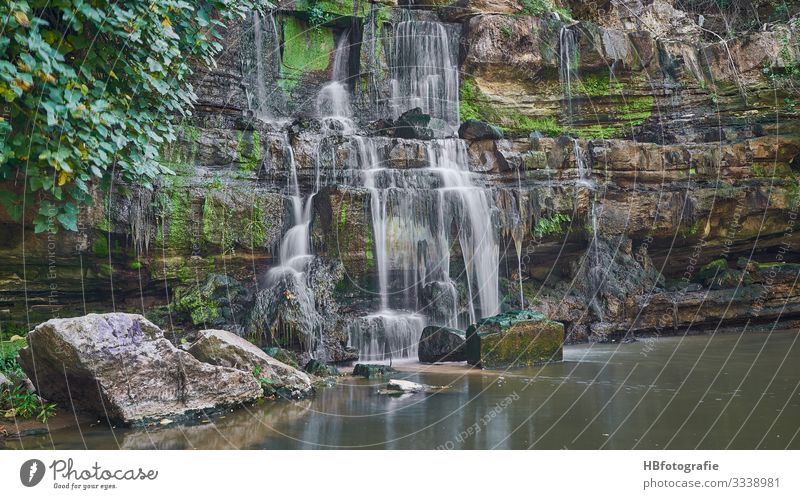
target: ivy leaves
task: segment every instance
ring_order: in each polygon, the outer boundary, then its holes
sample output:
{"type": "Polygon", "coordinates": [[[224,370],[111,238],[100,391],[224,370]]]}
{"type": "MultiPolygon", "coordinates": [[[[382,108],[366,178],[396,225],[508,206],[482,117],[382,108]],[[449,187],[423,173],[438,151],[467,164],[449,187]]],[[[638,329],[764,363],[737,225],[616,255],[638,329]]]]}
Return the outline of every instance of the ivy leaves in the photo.
{"type": "Polygon", "coordinates": [[[209,65],[222,47],[219,42],[224,22],[255,8],[256,0],[209,0],[196,2],[133,0],[126,2],[73,0],[4,1],[0,8],[0,101],[0,178],[9,188],[0,189],[0,202],[15,221],[31,215],[36,231],[55,230],[56,225],[76,231],[80,205],[91,203],[92,185],[106,186],[114,175],[123,181],[149,187],[158,175],[173,173],[158,163],[160,146],[176,139],[174,120],[189,115],[196,97],[188,79],[197,60],[209,65]]]}

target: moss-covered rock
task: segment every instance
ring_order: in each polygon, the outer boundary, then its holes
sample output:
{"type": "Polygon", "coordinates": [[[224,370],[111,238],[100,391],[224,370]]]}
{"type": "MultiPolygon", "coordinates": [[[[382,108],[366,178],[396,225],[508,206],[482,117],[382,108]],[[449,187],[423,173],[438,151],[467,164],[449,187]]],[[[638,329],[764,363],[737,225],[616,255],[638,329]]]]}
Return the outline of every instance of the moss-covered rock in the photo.
{"type": "Polygon", "coordinates": [[[470,326],[467,332],[466,348],[467,360],[469,364],[486,368],[508,368],[529,366],[545,362],[562,360],[562,347],[564,339],[564,325],[558,322],[548,320],[540,313],[527,310],[516,310],[481,320],[470,326]]]}
{"type": "Polygon", "coordinates": [[[387,365],[367,364],[356,364],[353,371],[353,376],[361,376],[367,378],[381,378],[398,371],[387,365]]]}

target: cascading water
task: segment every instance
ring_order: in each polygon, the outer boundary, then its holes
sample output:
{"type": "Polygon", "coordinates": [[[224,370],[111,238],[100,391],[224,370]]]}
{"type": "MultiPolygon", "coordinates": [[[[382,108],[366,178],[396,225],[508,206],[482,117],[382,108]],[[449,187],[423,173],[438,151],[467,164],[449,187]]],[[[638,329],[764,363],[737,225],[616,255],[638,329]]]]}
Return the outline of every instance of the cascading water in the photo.
{"type": "Polygon", "coordinates": [[[574,69],[577,61],[577,47],[575,33],[571,30],[569,26],[565,25],[561,27],[559,35],[559,62],[560,64],[559,73],[565,104],[568,122],[572,124],[573,111],[572,98],[572,82],[577,76],[574,69]]]}
{"type": "Polygon", "coordinates": [[[442,23],[431,20],[418,20],[411,17],[420,13],[407,11],[405,20],[396,24],[389,57],[391,70],[391,108],[395,118],[412,108],[421,108],[423,112],[443,121],[452,128],[458,126],[459,117],[457,52],[456,37],[451,37],[446,26],[442,23]]]}
{"type": "MultiPolygon", "coordinates": [[[[301,195],[293,149],[288,134],[284,140],[284,156],[289,174],[287,184],[287,194],[291,204],[292,227],[283,235],[279,248],[279,260],[277,265],[269,270],[267,276],[267,290],[275,292],[283,292],[280,301],[292,304],[288,307],[292,312],[292,320],[282,320],[277,317],[277,329],[283,329],[282,322],[293,324],[294,331],[280,331],[278,335],[288,338],[294,333],[299,333],[302,347],[313,356],[320,344],[322,319],[316,308],[314,291],[309,284],[307,270],[314,257],[310,249],[310,228],[313,199],[319,189],[319,180],[315,182],[313,192],[304,199],[301,195]]],[[[275,296],[267,296],[267,300],[275,300],[275,296]]],[[[314,175],[318,180],[320,175],[314,175]]]]}
{"type": "Polygon", "coordinates": [[[317,115],[325,122],[337,122],[346,134],[352,132],[353,126],[351,119],[352,113],[350,103],[350,97],[346,82],[348,75],[349,31],[345,31],[340,36],[335,50],[331,81],[322,88],[318,94],[316,102],[317,115]]]}
{"type": "Polygon", "coordinates": [[[578,139],[573,139],[573,148],[578,174],[576,185],[588,188],[590,197],[589,214],[592,230],[592,238],[587,253],[586,265],[591,297],[589,305],[598,317],[602,320],[603,314],[598,299],[599,294],[602,290],[604,270],[600,256],[601,247],[599,239],[598,212],[602,207],[596,200],[596,186],[591,175],[591,168],[578,139]]]}
{"type": "Polygon", "coordinates": [[[591,176],[591,170],[588,164],[583,150],[578,139],[573,139],[573,151],[575,158],[578,176],[577,184],[586,187],[593,190],[595,186],[591,176]]]}
{"type": "Polygon", "coordinates": [[[370,192],[370,209],[380,304],[380,310],[363,318],[351,331],[351,344],[359,349],[361,357],[370,360],[415,355],[420,332],[426,323],[463,328],[478,318],[497,314],[499,310],[498,272],[499,266],[499,249],[493,229],[491,201],[485,190],[475,185],[468,169],[466,147],[460,139],[430,140],[426,149],[428,167],[410,170],[386,168],[380,153],[381,139],[353,137],[355,164],[350,168],[362,168],[364,185],[370,192]],[[458,240],[465,270],[461,276],[451,276],[450,262],[453,243],[458,240]],[[460,303],[456,285],[459,280],[467,286],[465,303],[460,303]]]}
{"type": "Polygon", "coordinates": [[[281,94],[277,86],[277,82],[281,75],[280,36],[272,11],[263,16],[257,11],[252,12],[252,24],[253,28],[250,49],[244,51],[243,72],[249,109],[260,119],[267,120],[274,118],[271,111],[271,107],[279,107],[281,94]]]}

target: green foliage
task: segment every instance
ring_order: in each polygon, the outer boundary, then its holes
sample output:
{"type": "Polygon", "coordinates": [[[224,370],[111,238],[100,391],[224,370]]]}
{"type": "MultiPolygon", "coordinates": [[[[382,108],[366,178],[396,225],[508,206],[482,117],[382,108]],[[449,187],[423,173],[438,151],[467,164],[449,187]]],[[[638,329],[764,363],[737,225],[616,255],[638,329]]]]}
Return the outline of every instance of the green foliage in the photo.
{"type": "Polygon", "coordinates": [[[532,16],[536,16],[538,17],[547,14],[551,9],[549,4],[544,0],[521,0],[522,9],[522,13],[532,16]]]}
{"type": "Polygon", "coordinates": [[[222,48],[219,42],[224,21],[253,9],[255,0],[203,0],[195,2],[180,0],[110,2],[106,0],[59,0],[51,2],[24,0],[0,3],[3,28],[0,34],[0,95],[9,111],[0,117],[0,181],[13,179],[21,185],[16,191],[0,193],[0,201],[15,221],[23,217],[23,205],[39,207],[33,223],[37,232],[57,230],[57,225],[76,231],[79,206],[91,202],[92,184],[108,185],[112,177],[149,188],[156,176],[173,173],[156,161],[161,144],[175,140],[175,120],[189,115],[196,96],[188,78],[197,59],[208,65],[222,48]]]}
{"type": "Polygon", "coordinates": [[[56,413],[56,405],[41,401],[35,393],[25,388],[21,383],[25,378],[25,374],[17,362],[17,355],[18,351],[28,345],[25,340],[0,342],[0,371],[12,382],[0,391],[0,413],[8,418],[36,419],[45,422],[56,413]]]}
{"type": "Polygon", "coordinates": [[[108,257],[109,253],[109,249],[108,240],[105,234],[99,231],[92,245],[92,252],[95,257],[102,258],[108,257]]]}
{"type": "Polygon", "coordinates": [[[23,378],[24,374],[17,361],[17,352],[28,344],[23,340],[21,341],[0,341],[0,373],[2,373],[12,381],[23,378]]]}
{"type": "Polygon", "coordinates": [[[0,393],[0,407],[5,417],[9,418],[36,419],[45,423],[56,414],[56,405],[42,401],[35,393],[20,386],[11,386],[3,389],[0,393]]]}
{"type": "Polygon", "coordinates": [[[568,7],[560,7],[552,5],[552,2],[545,0],[519,0],[522,7],[521,14],[537,17],[542,17],[552,12],[557,13],[562,20],[569,20],[573,19],[572,13],[568,7]]]}
{"type": "Polygon", "coordinates": [[[543,237],[543,236],[559,234],[563,233],[562,223],[570,222],[572,218],[568,215],[557,213],[550,217],[543,217],[538,220],[534,229],[534,233],[536,237],[543,237]]]}
{"type": "Polygon", "coordinates": [[[220,316],[219,306],[213,295],[214,289],[208,286],[203,286],[190,285],[175,289],[174,303],[176,312],[187,313],[193,325],[197,326],[213,324],[220,316]]]}

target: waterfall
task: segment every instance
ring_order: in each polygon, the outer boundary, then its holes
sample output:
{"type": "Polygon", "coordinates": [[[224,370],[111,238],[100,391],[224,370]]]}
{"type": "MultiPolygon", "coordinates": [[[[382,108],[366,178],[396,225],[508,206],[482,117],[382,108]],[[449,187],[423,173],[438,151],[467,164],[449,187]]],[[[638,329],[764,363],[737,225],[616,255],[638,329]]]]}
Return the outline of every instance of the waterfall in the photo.
{"type": "Polygon", "coordinates": [[[479,318],[499,314],[499,249],[492,221],[492,201],[485,189],[476,185],[467,167],[467,155],[465,143],[458,139],[431,140],[426,147],[427,167],[414,169],[386,169],[380,152],[383,138],[353,137],[352,168],[361,168],[363,185],[370,193],[370,207],[379,298],[379,311],[366,317],[351,329],[351,344],[359,348],[361,355],[373,359],[381,355],[397,357],[415,354],[419,334],[426,323],[462,328],[479,318]],[[464,266],[463,275],[451,276],[452,245],[456,240],[460,248],[464,266]],[[460,279],[467,287],[465,303],[460,303],[456,285],[460,279]]]}
{"type": "Polygon", "coordinates": [[[591,168],[589,167],[583,150],[579,143],[578,139],[572,138],[573,146],[573,151],[575,158],[578,175],[577,185],[586,187],[593,190],[595,186],[591,175],[591,168]]]}
{"type": "Polygon", "coordinates": [[[406,19],[396,24],[389,57],[391,70],[391,107],[394,118],[413,108],[421,108],[423,112],[443,121],[451,127],[458,127],[459,121],[457,50],[457,44],[453,43],[445,25],[433,20],[413,20],[411,12],[406,12],[406,19]]]}
{"type": "Polygon", "coordinates": [[[316,102],[317,115],[325,122],[338,122],[345,133],[352,133],[353,127],[351,119],[352,113],[350,103],[350,97],[346,81],[348,77],[349,31],[345,31],[340,36],[335,49],[331,81],[324,86],[318,94],[316,102]]]}
{"type": "Polygon", "coordinates": [[[603,282],[603,274],[607,270],[603,268],[600,256],[601,248],[599,238],[598,210],[602,208],[596,199],[596,186],[591,176],[591,167],[581,146],[578,139],[573,139],[573,148],[578,174],[577,186],[582,186],[589,189],[590,198],[589,211],[588,215],[591,223],[592,237],[587,250],[586,265],[591,297],[589,304],[601,321],[604,316],[598,298],[603,282]]]}
{"type": "Polygon", "coordinates": [[[320,345],[322,329],[322,318],[316,309],[316,301],[313,288],[309,284],[308,268],[314,258],[310,246],[310,228],[313,199],[319,189],[319,181],[315,182],[314,189],[304,200],[301,194],[294,155],[288,133],[283,140],[283,154],[289,174],[287,182],[287,196],[291,204],[291,226],[282,237],[278,253],[278,264],[267,272],[264,294],[257,297],[264,309],[272,311],[268,315],[273,324],[279,331],[279,335],[289,339],[293,333],[299,333],[301,343],[304,349],[313,356],[320,345]],[[291,317],[282,316],[281,303],[288,304],[289,310],[283,312],[291,317]]]}
{"type": "Polygon", "coordinates": [[[245,45],[243,64],[243,73],[245,81],[246,95],[249,109],[260,119],[267,120],[273,118],[272,107],[279,107],[280,103],[281,93],[276,84],[281,75],[280,35],[272,11],[265,16],[254,10],[252,16],[252,37],[250,46],[245,45]]]}
{"type": "Polygon", "coordinates": [[[572,80],[577,77],[574,68],[577,62],[577,47],[575,34],[569,27],[565,25],[561,27],[559,35],[559,75],[563,94],[566,105],[567,118],[570,125],[572,124],[573,111],[572,100],[572,80]]]}

